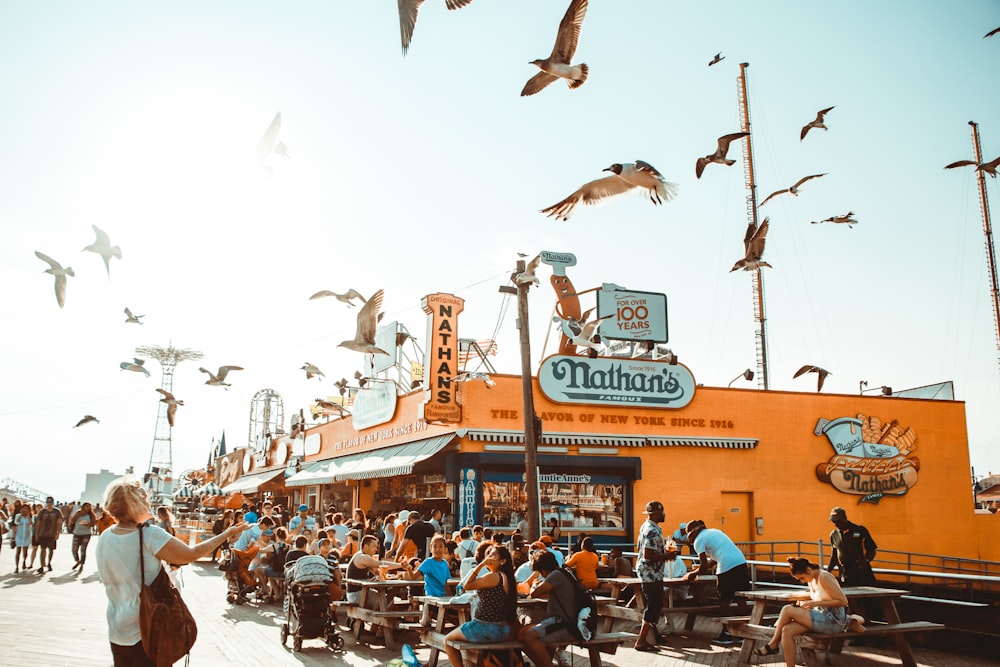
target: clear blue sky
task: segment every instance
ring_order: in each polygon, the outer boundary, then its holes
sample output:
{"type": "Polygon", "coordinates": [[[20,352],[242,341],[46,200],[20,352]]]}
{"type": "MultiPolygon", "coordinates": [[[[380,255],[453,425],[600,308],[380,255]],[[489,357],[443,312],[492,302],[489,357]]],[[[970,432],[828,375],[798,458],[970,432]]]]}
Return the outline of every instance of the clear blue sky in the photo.
{"type": "MultiPolygon", "coordinates": [[[[184,401],[174,430],[175,470],[203,466],[212,439],[225,429],[230,446],[246,443],[250,397],[265,386],[282,393],[288,414],[335,390],[331,382],[360,368],[359,355],[334,347],[354,332],[354,313],[332,301],[307,301],[319,289],[385,290],[385,312],[422,338],[421,296],[442,290],[467,299],[460,335],[480,339],[492,335],[502,302],[498,293],[520,252],[569,251],[579,258],[570,275],[581,289],[605,282],[669,294],[671,346],[702,384],[721,386],[755,363],[750,274],[730,274],[746,225],[742,168],[712,166],[696,181],[694,159],[713,151],[717,136],[738,130],[737,64],[747,61],[760,199],[810,173],[829,174],[806,185],[798,198],[779,197],[761,211],[771,217],[766,284],[772,389],[810,391],[814,381],[790,377],[805,362],[832,370],[824,391],[856,394],[860,380],[901,389],[952,380],[968,414],[971,460],[979,473],[1000,472],[1000,381],[973,170],[943,170],[944,164],[971,156],[969,119],[979,121],[987,160],[1000,155],[999,37],[981,38],[1000,23],[1000,3],[979,2],[704,3],[592,0],[575,60],[590,65],[590,79],[576,91],[557,83],[533,98],[519,98],[519,90],[537,70],[527,62],[548,55],[568,0],[478,0],[460,11],[446,12],[443,0],[423,4],[408,57],[401,57],[395,2],[308,2],[94,2],[5,3],[0,8],[0,212],[5,354],[0,359],[0,420],[8,446],[0,473],[68,498],[81,492],[84,472],[147,465],[155,424],[158,379],[118,371],[136,345],[174,345],[202,350],[206,367],[240,364],[229,391],[205,386],[194,362],[178,369],[174,393],[184,401]],[[567,224],[539,214],[610,164],[645,159],[681,186],[678,199],[658,208],[636,197],[578,211],[567,224]],[[258,138],[279,110],[291,157],[266,178],[253,157],[258,138]],[[74,268],[65,309],[58,309],[36,249],[74,268]],[[106,230],[125,255],[106,274],[98,256],[79,251],[93,240],[92,223],[106,230]],[[835,105],[827,126],[799,142],[799,130],[821,108],[835,105]],[[861,222],[854,229],[808,222],[849,211],[861,222]],[[325,370],[326,383],[307,382],[299,367],[307,360],[325,370]],[[125,305],[147,316],[143,327],[123,325],[125,305]],[[102,423],[71,429],[88,412],[102,423]],[[709,69],[707,62],[720,50],[726,59],[709,69]]],[[[542,289],[532,291],[533,354],[540,359],[553,300],[544,272],[542,289]]],[[[512,311],[501,323],[499,369],[516,373],[519,363],[512,311]]],[[[1000,188],[989,182],[995,212],[1000,188]]]]}

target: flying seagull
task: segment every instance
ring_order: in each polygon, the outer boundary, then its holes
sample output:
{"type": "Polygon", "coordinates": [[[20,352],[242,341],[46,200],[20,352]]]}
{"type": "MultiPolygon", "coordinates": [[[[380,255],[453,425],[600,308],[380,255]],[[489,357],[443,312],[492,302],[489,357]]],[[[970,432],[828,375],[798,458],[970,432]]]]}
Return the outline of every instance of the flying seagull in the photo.
{"type": "Polygon", "coordinates": [[[88,423],[100,423],[99,419],[91,415],[86,415],[76,423],[73,428],[77,428],[88,423]]]}
{"type": "Polygon", "coordinates": [[[183,406],[184,404],[183,400],[179,400],[174,397],[173,394],[161,388],[157,388],[156,391],[165,397],[159,401],[168,405],[167,414],[168,423],[172,428],[175,423],[175,418],[178,406],[183,406]]]}
{"type": "Polygon", "coordinates": [[[823,174],[817,174],[804,177],[788,188],[776,191],[767,196],[761,203],[760,207],[764,206],[768,201],[777,196],[786,193],[790,194],[794,196],[798,196],[798,190],[803,184],[812,179],[818,178],[826,175],[825,173],[823,174]]]}
{"type": "Polygon", "coordinates": [[[716,54],[715,55],[711,61],[709,61],[708,66],[712,66],[718,63],[722,60],[726,58],[723,55],[722,57],[721,52],[716,54]]]}
{"type": "Polygon", "coordinates": [[[817,373],[818,384],[817,385],[817,392],[821,391],[825,380],[827,376],[833,374],[828,371],[817,366],[811,365],[804,365],[793,375],[793,379],[797,378],[807,373],[812,372],[817,373]]]}
{"type": "Polygon", "coordinates": [[[582,347],[596,351],[600,349],[602,343],[594,343],[593,339],[601,322],[613,316],[607,315],[582,324],[570,321],[569,325],[572,329],[574,323],[579,328],[579,332],[570,338],[571,342],[578,347],[582,347]]]}
{"type": "Polygon", "coordinates": [[[325,374],[317,367],[309,362],[305,362],[301,369],[305,371],[307,379],[310,379],[315,376],[318,377],[324,377],[325,379],[325,374]]]}
{"type": "Polygon", "coordinates": [[[516,274],[512,277],[513,280],[517,285],[528,284],[540,285],[540,281],[537,277],[536,273],[540,265],[541,259],[540,254],[526,264],[524,272],[516,274]]]}
{"type": "Polygon", "coordinates": [[[316,398],[315,401],[316,406],[326,410],[338,412],[342,416],[350,414],[343,406],[337,403],[326,400],[320,398],[316,398]]]}
{"type": "Polygon", "coordinates": [[[748,225],[745,235],[744,242],[745,254],[743,258],[735,262],[730,272],[739,270],[750,271],[765,267],[772,268],[770,264],[761,259],[764,249],[766,237],[769,227],[769,218],[765,218],[759,227],[752,220],[748,225]]]}
{"type": "Polygon", "coordinates": [[[996,34],[1000,33],[1000,27],[998,27],[990,31],[985,35],[984,34],[984,39],[992,36],[996,34]]]}
{"type": "Polygon", "coordinates": [[[358,299],[364,304],[366,301],[363,296],[357,291],[351,288],[349,288],[346,293],[340,294],[327,290],[320,290],[308,298],[312,300],[328,297],[333,297],[351,307],[356,306],[351,300],[358,299]]]}
{"type": "Polygon", "coordinates": [[[591,205],[605,199],[623,195],[637,189],[641,189],[643,193],[656,206],[675,197],[680,187],[676,183],[668,182],[656,168],[640,159],[633,163],[615,163],[602,171],[611,171],[611,175],[588,182],[560,202],[541,211],[549,217],[554,217],[558,220],[568,221],[575,207],[580,203],[591,205]]]}
{"type": "Polygon", "coordinates": [[[230,371],[244,370],[240,367],[231,365],[219,366],[218,372],[214,374],[204,367],[200,367],[198,371],[208,374],[209,378],[205,383],[205,384],[213,386],[220,386],[227,388],[232,385],[224,381],[230,371]]]}
{"type": "Polygon", "coordinates": [[[134,315],[128,307],[124,307],[124,313],[127,317],[125,323],[132,323],[142,325],[141,318],[145,317],[145,315],[134,315]]]}
{"type": "Polygon", "coordinates": [[[521,92],[521,96],[529,96],[537,93],[560,78],[566,79],[570,89],[581,87],[588,77],[589,69],[586,64],[572,65],[571,61],[576,51],[582,26],[588,6],[588,0],[572,0],[559,26],[556,41],[550,56],[545,59],[537,59],[529,63],[537,66],[541,71],[528,80],[521,92]]]}
{"type": "Polygon", "coordinates": [[[381,289],[374,293],[358,312],[355,339],[342,341],[337,346],[364,353],[377,354],[387,354],[385,351],[375,345],[375,338],[377,323],[380,317],[383,295],[383,290],[381,289]]]}
{"type": "Polygon", "coordinates": [[[1000,165],[1000,156],[989,162],[979,163],[972,160],[962,160],[951,163],[945,166],[945,169],[948,169],[965,166],[975,166],[977,171],[982,171],[988,174],[993,178],[997,178],[997,170],[1000,165]]]}
{"type": "Polygon", "coordinates": [[[94,243],[84,248],[83,251],[90,251],[101,255],[105,265],[109,277],[110,275],[110,269],[109,265],[111,257],[121,259],[122,255],[119,245],[112,246],[107,234],[95,225],[91,225],[96,235],[96,239],[94,243]]]}
{"type": "Polygon", "coordinates": [[[736,162],[734,160],[726,158],[731,142],[749,135],[749,132],[739,132],[725,135],[718,138],[716,151],[712,154],[697,159],[696,164],[696,176],[699,180],[705,168],[708,164],[713,163],[730,166],[736,162]]]}
{"type": "Polygon", "coordinates": [[[145,359],[133,358],[133,362],[120,362],[120,369],[136,372],[140,372],[149,378],[150,374],[149,370],[144,367],[145,359]]]}
{"type": "Polygon", "coordinates": [[[279,111],[259,141],[256,151],[257,158],[262,162],[269,158],[273,154],[286,158],[290,157],[288,149],[284,143],[280,141],[278,136],[281,129],[281,112],[279,111]]]}
{"type": "Polygon", "coordinates": [[[487,389],[491,389],[496,386],[496,382],[492,379],[488,373],[484,372],[466,372],[457,375],[448,380],[449,384],[459,382],[466,382],[479,380],[484,382],[487,389]]]}
{"type": "Polygon", "coordinates": [[[831,107],[823,109],[817,112],[816,118],[811,122],[802,127],[800,135],[800,141],[802,141],[810,130],[814,128],[828,130],[824,123],[824,118],[826,114],[836,107],[832,106],[831,107]]]}
{"type": "Polygon", "coordinates": [[[818,221],[812,221],[812,224],[821,224],[826,222],[830,222],[836,224],[847,224],[849,228],[858,223],[858,221],[853,218],[854,213],[851,211],[846,214],[832,217],[818,221]]]}
{"type": "MultiPolygon", "coordinates": [[[[400,31],[403,55],[406,55],[412,38],[419,9],[425,0],[398,0],[398,9],[400,25],[400,31]]],[[[452,10],[458,9],[464,7],[472,2],[472,0],[446,0],[447,9],[452,10]]]]}
{"type": "Polygon", "coordinates": [[[67,282],[67,275],[76,277],[72,267],[63,268],[59,263],[50,257],[38,251],[35,251],[35,256],[49,264],[50,268],[44,271],[44,272],[55,276],[55,291],[57,302],[60,308],[64,308],[67,282]]]}

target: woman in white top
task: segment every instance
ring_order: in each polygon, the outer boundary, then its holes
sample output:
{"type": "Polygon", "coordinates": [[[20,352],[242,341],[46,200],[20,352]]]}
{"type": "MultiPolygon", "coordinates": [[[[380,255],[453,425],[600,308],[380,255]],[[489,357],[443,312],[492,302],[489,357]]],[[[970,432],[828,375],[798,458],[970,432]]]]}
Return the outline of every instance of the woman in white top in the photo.
{"type": "Polygon", "coordinates": [[[143,548],[145,553],[143,579],[146,584],[152,583],[161,568],[161,561],[185,564],[209,555],[224,541],[239,534],[246,529],[245,521],[235,524],[218,535],[193,547],[187,545],[157,526],[144,524],[153,517],[146,493],[138,481],[123,478],[111,483],[105,491],[104,507],[116,520],[116,524],[101,533],[96,548],[97,574],[106,587],[109,637],[115,667],[154,667],[155,663],[143,651],[139,626],[139,602],[140,584],[138,527],[143,524],[143,548]]]}
{"type": "Polygon", "coordinates": [[[786,605],[780,612],[772,639],[755,652],[761,657],[777,653],[779,642],[784,656],[786,667],[795,667],[796,645],[795,637],[809,631],[827,634],[837,634],[848,629],[858,632],[864,632],[864,617],[847,614],[848,601],[835,577],[807,559],[790,557],[788,560],[793,578],[808,585],[809,592],[794,604],[786,605]]]}
{"type": "Polygon", "coordinates": [[[73,536],[72,547],[72,554],[75,560],[74,571],[78,569],[82,572],[86,559],[88,545],[97,520],[90,503],[86,501],[70,520],[71,531],[73,536]]]}

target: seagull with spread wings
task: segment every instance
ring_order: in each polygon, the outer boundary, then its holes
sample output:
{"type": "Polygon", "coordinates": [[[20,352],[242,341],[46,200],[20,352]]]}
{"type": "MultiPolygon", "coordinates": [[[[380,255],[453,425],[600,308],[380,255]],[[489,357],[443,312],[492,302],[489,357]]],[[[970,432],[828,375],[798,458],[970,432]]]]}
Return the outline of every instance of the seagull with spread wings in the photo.
{"type": "Polygon", "coordinates": [[[794,196],[798,196],[798,191],[801,186],[809,180],[821,177],[827,175],[824,173],[822,174],[817,174],[804,177],[788,188],[779,190],[774,192],[769,195],[761,202],[760,207],[762,207],[770,200],[779,195],[786,193],[790,194],[794,196]]]}
{"type": "Polygon", "coordinates": [[[48,263],[50,268],[44,271],[44,272],[55,276],[55,294],[59,308],[63,308],[65,303],[67,280],[67,276],[76,276],[72,267],[62,267],[61,264],[43,253],[35,251],[36,257],[48,263]]]}
{"type": "Polygon", "coordinates": [[[277,155],[288,159],[290,155],[287,147],[279,138],[282,122],[281,113],[279,110],[267,129],[260,139],[256,150],[256,154],[259,161],[263,162],[268,159],[271,155],[277,155]]]}
{"type": "Polygon", "coordinates": [[[571,63],[576,51],[582,26],[588,6],[588,0],[572,0],[560,23],[555,44],[549,58],[537,59],[529,63],[538,67],[541,71],[528,80],[521,92],[521,96],[529,96],[537,93],[560,78],[566,79],[568,85],[572,90],[582,86],[590,73],[587,64],[572,65],[571,63]]]}
{"type": "Polygon", "coordinates": [[[725,135],[718,138],[716,151],[712,154],[697,159],[696,164],[696,177],[700,179],[703,172],[706,166],[713,163],[728,166],[734,165],[735,160],[726,158],[731,143],[736,140],[749,136],[749,132],[739,132],[725,135]]]}
{"type": "Polygon", "coordinates": [[[812,221],[812,224],[821,224],[827,222],[838,224],[847,224],[849,229],[853,227],[853,225],[859,222],[853,218],[854,214],[853,211],[849,211],[847,214],[835,216],[818,221],[812,221]]]}
{"type": "Polygon", "coordinates": [[[512,279],[517,285],[530,284],[539,285],[540,282],[536,274],[541,262],[541,257],[539,253],[535,258],[528,262],[524,271],[513,275],[512,279]]]}
{"type": "Polygon", "coordinates": [[[232,385],[224,381],[226,378],[229,372],[243,370],[242,367],[231,365],[225,365],[219,367],[218,371],[214,374],[204,367],[200,367],[198,371],[208,374],[209,378],[204,384],[212,386],[220,386],[227,388],[232,385]]]}
{"type": "Polygon", "coordinates": [[[95,225],[91,225],[96,235],[96,239],[94,243],[84,248],[83,251],[90,251],[100,255],[104,262],[108,276],[110,276],[110,269],[109,264],[112,257],[121,259],[122,255],[119,245],[111,246],[109,236],[95,225]]]}
{"type": "Polygon", "coordinates": [[[316,366],[309,362],[305,362],[301,369],[305,371],[307,379],[311,379],[313,377],[324,377],[325,379],[325,374],[316,366]]]}
{"type": "Polygon", "coordinates": [[[383,299],[383,290],[379,289],[376,293],[372,295],[362,308],[358,311],[356,333],[354,339],[343,341],[337,345],[358,352],[373,354],[388,354],[383,350],[375,345],[375,336],[383,299]]]}
{"type": "Polygon", "coordinates": [[[997,27],[984,35],[984,39],[1000,33],[1000,27],[997,27]]]}
{"type": "Polygon", "coordinates": [[[346,304],[350,307],[354,307],[356,305],[351,301],[358,298],[362,303],[366,302],[365,298],[357,291],[352,288],[349,288],[346,293],[340,294],[327,290],[322,290],[315,293],[309,297],[310,300],[314,300],[327,297],[334,297],[339,301],[346,304]]]}
{"type": "Polygon", "coordinates": [[[800,134],[800,141],[802,141],[811,129],[819,129],[828,130],[824,123],[824,119],[826,114],[836,107],[832,106],[831,107],[823,109],[817,112],[816,118],[814,120],[802,127],[800,134]]]}
{"type": "Polygon", "coordinates": [[[725,59],[725,56],[722,56],[721,52],[716,54],[715,55],[711,61],[709,61],[708,66],[712,66],[718,63],[722,60],[725,59]]]}
{"type": "Polygon", "coordinates": [[[573,329],[579,327],[578,333],[570,338],[571,343],[577,346],[593,350],[599,350],[603,344],[592,340],[597,333],[597,329],[604,320],[609,319],[613,315],[607,315],[582,324],[570,321],[569,326],[573,329]]]}
{"type": "Polygon", "coordinates": [[[820,367],[812,365],[804,365],[793,375],[793,379],[797,378],[807,373],[814,372],[817,374],[817,392],[821,391],[825,380],[827,376],[833,374],[828,371],[820,367]]]}
{"type": "Polygon", "coordinates": [[[142,373],[148,378],[150,375],[150,371],[144,367],[145,360],[140,358],[133,358],[133,362],[120,362],[120,370],[125,370],[142,373]]]}
{"type": "Polygon", "coordinates": [[[748,225],[744,239],[745,256],[735,262],[730,272],[739,270],[750,271],[762,268],[774,268],[769,264],[761,259],[764,249],[766,237],[769,227],[769,218],[765,218],[759,227],[752,220],[748,225]]]}
{"type": "Polygon", "coordinates": [[[633,163],[616,163],[603,170],[612,173],[605,177],[588,182],[563,200],[541,211],[549,217],[567,221],[578,204],[592,205],[604,200],[627,194],[638,189],[655,205],[672,200],[678,193],[679,187],[676,183],[668,182],[660,172],[650,164],[641,160],[637,160],[633,163]]]}
{"type": "Polygon", "coordinates": [[[86,415],[76,423],[72,428],[77,428],[86,424],[91,423],[95,423],[99,424],[101,422],[94,416],[90,415],[86,415]]]}
{"type": "Polygon", "coordinates": [[[127,317],[125,323],[130,323],[142,325],[141,318],[145,317],[145,315],[134,315],[128,307],[124,307],[124,313],[127,317]]]}
{"type": "Polygon", "coordinates": [[[168,405],[167,414],[168,423],[172,428],[175,424],[175,418],[178,406],[183,406],[184,404],[183,400],[176,399],[173,394],[161,388],[157,388],[156,391],[165,397],[159,401],[168,405]]]}
{"type": "MultiPolygon", "coordinates": [[[[424,3],[425,0],[398,0],[398,8],[400,27],[400,33],[402,45],[402,51],[404,56],[406,55],[411,42],[420,6],[424,3]]],[[[448,10],[455,10],[466,6],[472,2],[472,0],[446,0],[446,5],[448,10]]]]}
{"type": "Polygon", "coordinates": [[[948,164],[943,168],[948,169],[965,166],[974,166],[977,171],[981,171],[989,175],[993,178],[997,178],[997,170],[1000,165],[1000,156],[990,162],[978,163],[972,160],[961,160],[948,164]]]}

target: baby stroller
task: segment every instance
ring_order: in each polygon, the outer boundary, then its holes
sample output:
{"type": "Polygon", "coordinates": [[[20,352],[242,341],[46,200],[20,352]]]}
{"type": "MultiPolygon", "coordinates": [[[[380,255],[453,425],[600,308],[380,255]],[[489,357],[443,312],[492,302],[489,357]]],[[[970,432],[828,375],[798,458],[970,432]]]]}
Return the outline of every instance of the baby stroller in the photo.
{"type": "Polygon", "coordinates": [[[255,555],[257,547],[253,546],[251,550],[243,551],[232,549],[224,549],[219,567],[225,574],[228,586],[227,597],[227,603],[239,605],[247,601],[247,596],[256,590],[256,580],[249,570],[249,565],[255,555]]]}
{"type": "Polygon", "coordinates": [[[335,650],[343,650],[343,640],[336,631],[334,619],[331,609],[331,600],[329,586],[332,581],[327,561],[320,556],[303,556],[285,566],[286,592],[285,601],[286,621],[281,628],[281,641],[284,646],[290,634],[293,638],[294,651],[301,651],[303,639],[312,638],[323,638],[329,647],[335,650]]]}

